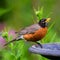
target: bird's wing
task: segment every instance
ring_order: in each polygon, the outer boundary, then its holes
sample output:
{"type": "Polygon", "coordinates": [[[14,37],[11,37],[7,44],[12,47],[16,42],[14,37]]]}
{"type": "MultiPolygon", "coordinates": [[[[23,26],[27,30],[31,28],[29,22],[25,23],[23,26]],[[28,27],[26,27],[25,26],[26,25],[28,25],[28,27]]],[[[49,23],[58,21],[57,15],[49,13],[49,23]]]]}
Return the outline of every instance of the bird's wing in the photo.
{"type": "Polygon", "coordinates": [[[20,35],[28,34],[33,33],[41,27],[37,24],[34,24],[30,26],[25,28],[26,29],[21,30],[19,34],[20,35]]]}

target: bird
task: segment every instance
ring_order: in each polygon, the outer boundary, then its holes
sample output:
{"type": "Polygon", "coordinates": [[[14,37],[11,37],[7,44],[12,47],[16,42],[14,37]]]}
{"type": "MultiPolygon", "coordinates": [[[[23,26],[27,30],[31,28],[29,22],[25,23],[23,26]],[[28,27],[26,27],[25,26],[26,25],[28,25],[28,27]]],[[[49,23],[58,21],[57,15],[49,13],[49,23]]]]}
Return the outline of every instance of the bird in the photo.
{"type": "Polygon", "coordinates": [[[48,24],[48,22],[52,19],[50,18],[42,18],[44,19],[40,19],[39,22],[36,23],[23,29],[19,32],[17,37],[14,39],[6,43],[5,46],[12,42],[17,41],[23,40],[31,42],[35,42],[36,43],[42,48],[42,44],[41,44],[36,41],[42,40],[45,36],[47,34],[48,26],[47,28],[48,24]]]}

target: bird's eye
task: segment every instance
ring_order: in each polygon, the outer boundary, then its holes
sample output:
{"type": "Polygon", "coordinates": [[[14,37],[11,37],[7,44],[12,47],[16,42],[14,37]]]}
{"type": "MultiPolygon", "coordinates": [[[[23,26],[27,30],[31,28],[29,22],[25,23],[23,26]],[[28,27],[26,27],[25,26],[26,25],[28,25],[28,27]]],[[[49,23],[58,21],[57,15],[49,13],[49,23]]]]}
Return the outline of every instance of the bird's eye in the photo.
{"type": "Polygon", "coordinates": [[[41,22],[44,23],[46,22],[41,22]]]}

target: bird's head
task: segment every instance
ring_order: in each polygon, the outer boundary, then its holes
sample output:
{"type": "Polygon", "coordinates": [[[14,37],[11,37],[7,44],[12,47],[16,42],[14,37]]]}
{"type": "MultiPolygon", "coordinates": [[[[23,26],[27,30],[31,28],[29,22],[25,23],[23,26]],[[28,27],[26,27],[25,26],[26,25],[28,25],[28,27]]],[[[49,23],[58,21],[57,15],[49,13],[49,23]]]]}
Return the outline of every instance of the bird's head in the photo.
{"type": "Polygon", "coordinates": [[[44,18],[40,20],[38,24],[42,27],[45,28],[43,27],[47,27],[47,25],[51,18],[44,18]]]}

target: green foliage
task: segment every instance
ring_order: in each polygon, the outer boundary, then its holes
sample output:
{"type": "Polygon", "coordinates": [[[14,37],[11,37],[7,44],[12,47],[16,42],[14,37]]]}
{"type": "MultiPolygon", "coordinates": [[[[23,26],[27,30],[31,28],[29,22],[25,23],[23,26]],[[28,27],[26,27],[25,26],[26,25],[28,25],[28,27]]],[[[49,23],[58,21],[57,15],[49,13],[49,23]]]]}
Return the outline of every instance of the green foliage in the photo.
{"type": "MultiPolygon", "coordinates": [[[[22,0],[3,0],[0,1],[0,3],[1,3],[1,1],[3,2],[2,3],[3,4],[1,4],[0,5],[3,5],[4,6],[0,6],[0,19],[1,17],[0,21],[2,19],[7,20],[7,23],[5,23],[9,26],[8,27],[12,26],[11,27],[13,26],[14,27],[12,28],[17,27],[19,28],[17,30],[21,28],[20,26],[22,25],[25,26],[30,25],[32,22],[32,4],[31,0],[24,0],[26,1],[22,0]],[[11,12],[11,13],[8,12],[12,11],[11,12]],[[5,2],[5,6],[4,4],[5,2]]],[[[28,50],[31,45],[26,43],[24,42],[26,41],[21,41],[23,40],[19,41],[9,44],[6,48],[1,51],[0,52],[0,60],[47,60],[47,59],[39,55],[33,54],[31,54],[28,50]]],[[[50,14],[52,14],[52,9],[54,13],[54,15],[56,15],[57,12],[51,8],[54,7],[54,3],[55,5],[57,1],[55,0],[51,1],[53,0],[41,0],[41,4],[40,2],[41,6],[40,4],[41,8],[39,7],[38,6],[38,10],[34,9],[36,15],[38,19],[39,20],[45,17],[45,18],[52,17],[54,16],[50,14]]],[[[48,29],[47,35],[46,35],[44,39],[42,39],[42,43],[49,43],[56,42],[60,42],[60,39],[57,34],[55,30],[54,29],[55,22],[52,22],[48,29]]],[[[7,41],[8,41],[12,40],[12,36],[8,36],[8,31],[4,31],[2,35],[5,39],[7,41]]],[[[55,18],[57,16],[53,17],[55,18]]],[[[60,19],[60,14],[59,17],[60,19]]],[[[58,17],[58,14],[57,15],[58,17]]]]}
{"type": "Polygon", "coordinates": [[[36,15],[38,19],[39,20],[43,18],[43,8],[42,6],[40,10],[38,6],[38,10],[37,12],[35,8],[34,10],[36,15]]]}
{"type": "Polygon", "coordinates": [[[2,35],[2,37],[6,37],[4,36],[8,37],[8,32],[4,32],[2,35]]]}
{"type": "Polygon", "coordinates": [[[11,9],[4,9],[0,8],[0,17],[11,11],[11,9]]]}

